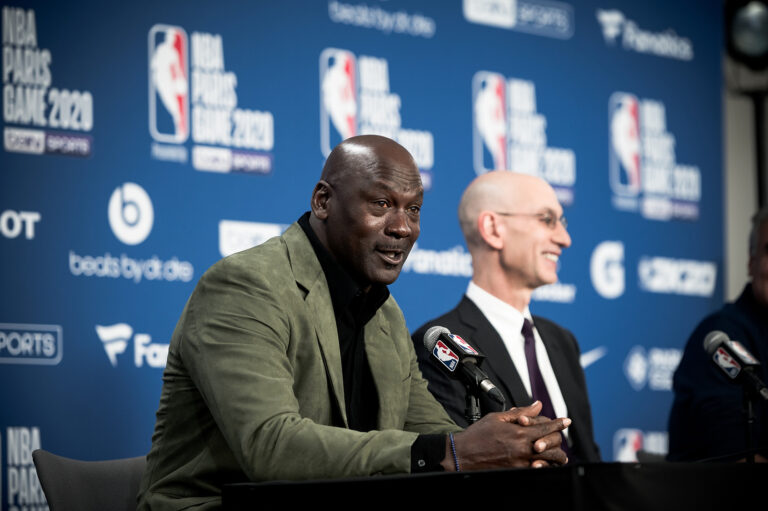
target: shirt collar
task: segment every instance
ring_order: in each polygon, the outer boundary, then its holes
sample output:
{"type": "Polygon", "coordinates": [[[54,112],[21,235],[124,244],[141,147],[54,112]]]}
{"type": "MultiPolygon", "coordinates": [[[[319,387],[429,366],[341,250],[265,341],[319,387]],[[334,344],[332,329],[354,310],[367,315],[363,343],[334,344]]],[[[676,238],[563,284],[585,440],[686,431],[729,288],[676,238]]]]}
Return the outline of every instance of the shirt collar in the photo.
{"type": "Polygon", "coordinates": [[[326,278],[336,315],[349,308],[355,315],[362,314],[361,318],[366,322],[372,317],[381,305],[386,301],[390,294],[388,288],[382,284],[373,284],[367,294],[364,289],[336,260],[319,239],[309,223],[310,212],[306,212],[298,219],[298,223],[307,236],[317,257],[326,278]]]}
{"type": "Polygon", "coordinates": [[[532,318],[528,305],[522,312],[511,305],[503,301],[480,287],[472,281],[470,281],[466,292],[466,296],[475,303],[475,304],[486,317],[492,325],[497,324],[506,324],[511,329],[517,332],[521,332],[524,318],[532,322],[532,318]]]}

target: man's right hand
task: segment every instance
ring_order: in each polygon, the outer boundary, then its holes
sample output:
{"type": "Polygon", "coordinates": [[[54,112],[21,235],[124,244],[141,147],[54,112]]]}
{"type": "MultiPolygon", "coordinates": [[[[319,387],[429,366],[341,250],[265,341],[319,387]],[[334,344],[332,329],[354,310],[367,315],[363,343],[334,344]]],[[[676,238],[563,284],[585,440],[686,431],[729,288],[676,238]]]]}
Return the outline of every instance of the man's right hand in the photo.
{"type": "MultiPolygon", "coordinates": [[[[567,418],[560,418],[552,420],[538,416],[541,410],[541,403],[537,401],[530,406],[515,408],[502,412],[488,414],[462,432],[454,434],[454,440],[456,455],[461,470],[477,470],[497,468],[526,467],[537,467],[551,465],[564,465],[568,460],[561,446],[562,438],[560,432],[571,424],[571,420],[567,418]]],[[[455,471],[456,467],[450,443],[446,440],[446,456],[441,463],[446,471],[455,471]]]]}

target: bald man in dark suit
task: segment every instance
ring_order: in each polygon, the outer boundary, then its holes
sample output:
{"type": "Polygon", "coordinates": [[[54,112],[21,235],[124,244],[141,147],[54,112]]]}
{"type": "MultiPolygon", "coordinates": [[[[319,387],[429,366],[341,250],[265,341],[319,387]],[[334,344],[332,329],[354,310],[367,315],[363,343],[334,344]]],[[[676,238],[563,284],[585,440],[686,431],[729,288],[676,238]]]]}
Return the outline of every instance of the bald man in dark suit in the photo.
{"type": "MultiPolygon", "coordinates": [[[[550,417],[569,417],[574,421],[564,434],[563,446],[571,462],[600,462],[599,448],[594,440],[591,413],[584,373],[579,361],[580,353],[578,344],[571,332],[546,319],[531,315],[529,305],[532,293],[537,287],[556,282],[559,256],[571,243],[562,209],[551,186],[540,178],[506,171],[494,171],[476,178],[465,191],[459,207],[459,219],[473,262],[473,276],[465,295],[454,309],[422,326],[413,335],[420,368],[429,385],[429,389],[458,425],[467,425],[465,387],[460,381],[449,377],[423,345],[424,334],[431,326],[440,325],[460,336],[487,357],[481,367],[505,397],[506,407],[525,406],[536,400],[543,402],[542,415],[550,417]]],[[[500,405],[484,394],[479,397],[481,415],[500,410],[500,405]]]]}

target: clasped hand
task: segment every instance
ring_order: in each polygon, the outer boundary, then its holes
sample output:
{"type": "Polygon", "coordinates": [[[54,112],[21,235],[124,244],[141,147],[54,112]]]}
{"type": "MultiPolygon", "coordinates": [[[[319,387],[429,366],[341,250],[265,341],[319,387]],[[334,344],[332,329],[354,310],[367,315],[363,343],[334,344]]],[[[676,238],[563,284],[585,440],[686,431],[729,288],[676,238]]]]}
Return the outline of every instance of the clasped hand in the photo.
{"type": "MultiPolygon", "coordinates": [[[[462,432],[454,434],[454,444],[460,470],[477,470],[497,468],[528,467],[536,468],[552,465],[564,465],[567,461],[566,453],[561,449],[562,436],[560,432],[572,424],[569,418],[550,419],[540,416],[541,403],[537,401],[526,407],[512,408],[506,411],[488,414],[462,432]]],[[[447,471],[457,470],[450,444],[447,440],[445,459],[441,463],[447,471]]]]}

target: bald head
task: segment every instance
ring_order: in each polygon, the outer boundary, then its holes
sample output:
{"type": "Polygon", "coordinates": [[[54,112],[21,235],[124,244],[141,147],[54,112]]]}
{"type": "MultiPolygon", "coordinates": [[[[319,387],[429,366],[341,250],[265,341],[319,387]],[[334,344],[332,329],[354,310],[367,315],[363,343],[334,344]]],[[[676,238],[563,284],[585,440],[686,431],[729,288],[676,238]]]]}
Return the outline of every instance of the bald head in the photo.
{"type": "Polygon", "coordinates": [[[564,226],[562,208],[552,187],[545,181],[537,177],[502,170],[490,172],[476,178],[467,188],[462,198],[459,209],[460,222],[472,257],[473,269],[473,282],[486,291],[521,311],[527,306],[534,290],[538,287],[556,282],[559,260],[563,250],[571,245],[571,238],[564,226]]]}
{"type": "Polygon", "coordinates": [[[316,185],[311,198],[310,226],[326,249],[360,285],[367,286],[375,283],[390,284],[396,279],[420,231],[420,213],[423,196],[423,189],[418,168],[409,152],[397,142],[381,136],[365,135],[347,139],[337,146],[328,157],[320,180],[316,185]]]}
{"type": "Polygon", "coordinates": [[[487,172],[473,180],[465,191],[460,202],[458,214],[460,225],[469,248],[482,246],[484,243],[478,229],[478,218],[483,211],[537,213],[539,207],[548,207],[556,210],[560,208],[555,192],[547,182],[540,178],[524,174],[516,173],[504,170],[487,172]]]}
{"type": "Polygon", "coordinates": [[[352,173],[369,173],[374,172],[390,174],[395,167],[402,167],[403,162],[409,163],[414,172],[405,175],[401,172],[394,173],[392,177],[399,180],[404,180],[403,186],[421,186],[418,169],[412,156],[403,146],[391,139],[377,135],[361,135],[346,139],[333,149],[326,161],[320,179],[332,184],[344,181],[352,173]]]}

